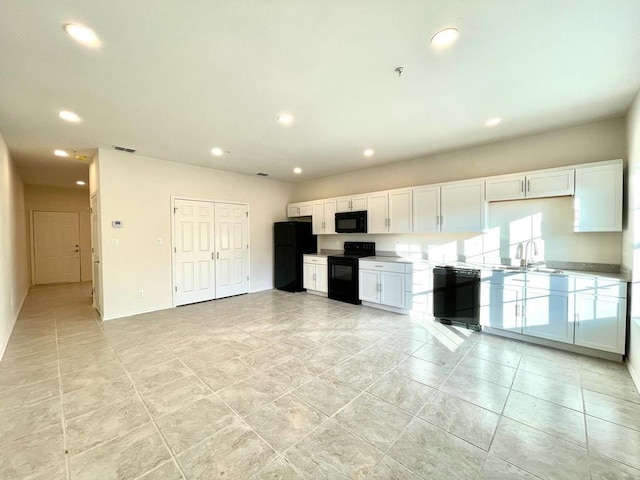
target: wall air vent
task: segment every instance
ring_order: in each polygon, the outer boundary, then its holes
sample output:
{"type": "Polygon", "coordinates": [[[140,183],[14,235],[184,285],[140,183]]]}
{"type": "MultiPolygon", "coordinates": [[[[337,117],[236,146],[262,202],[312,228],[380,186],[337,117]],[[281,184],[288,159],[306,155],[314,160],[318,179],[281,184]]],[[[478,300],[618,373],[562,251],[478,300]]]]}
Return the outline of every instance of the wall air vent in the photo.
{"type": "Polygon", "coordinates": [[[119,146],[117,145],[113,145],[113,147],[115,150],[122,151],[128,153],[133,153],[137,150],[131,148],[119,146]]]}
{"type": "Polygon", "coordinates": [[[267,177],[269,174],[268,173],[258,172],[256,175],[264,177],[267,177]]]}

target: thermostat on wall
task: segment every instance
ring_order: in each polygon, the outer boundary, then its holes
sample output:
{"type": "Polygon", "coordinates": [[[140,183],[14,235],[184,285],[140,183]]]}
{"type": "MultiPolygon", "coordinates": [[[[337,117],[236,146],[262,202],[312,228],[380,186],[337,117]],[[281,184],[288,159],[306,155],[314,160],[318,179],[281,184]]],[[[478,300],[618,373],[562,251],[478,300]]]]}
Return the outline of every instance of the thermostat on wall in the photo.
{"type": "Polygon", "coordinates": [[[122,221],[118,220],[114,220],[113,222],[112,220],[112,227],[115,228],[122,228],[122,221]]]}

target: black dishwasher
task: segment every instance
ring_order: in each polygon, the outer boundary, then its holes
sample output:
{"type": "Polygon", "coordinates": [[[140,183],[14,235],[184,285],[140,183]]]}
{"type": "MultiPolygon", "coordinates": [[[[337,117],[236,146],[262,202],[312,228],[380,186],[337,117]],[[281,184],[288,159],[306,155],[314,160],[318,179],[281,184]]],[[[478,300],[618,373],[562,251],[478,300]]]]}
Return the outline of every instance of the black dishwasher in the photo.
{"type": "Polygon", "coordinates": [[[442,323],[462,323],[475,330],[480,330],[479,321],[480,299],[480,270],[445,266],[440,266],[433,269],[434,285],[433,305],[434,317],[442,323]]]}

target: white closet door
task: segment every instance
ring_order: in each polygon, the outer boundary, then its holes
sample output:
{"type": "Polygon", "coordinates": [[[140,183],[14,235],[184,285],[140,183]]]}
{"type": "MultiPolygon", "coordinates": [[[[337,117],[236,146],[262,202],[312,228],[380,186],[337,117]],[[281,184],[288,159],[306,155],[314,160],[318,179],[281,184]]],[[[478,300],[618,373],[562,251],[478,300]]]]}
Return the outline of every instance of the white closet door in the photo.
{"type": "Polygon", "coordinates": [[[78,213],[56,212],[44,212],[34,211],[33,216],[33,223],[35,284],[63,283],[80,281],[79,234],[78,213]]]}
{"type": "Polygon", "coordinates": [[[174,204],[174,278],[175,283],[174,292],[176,305],[182,305],[209,300],[215,298],[213,230],[214,226],[214,203],[198,201],[175,199],[174,204]]]}
{"type": "Polygon", "coordinates": [[[215,203],[215,211],[216,279],[217,298],[247,293],[249,284],[249,274],[248,209],[247,205],[215,203]]]}

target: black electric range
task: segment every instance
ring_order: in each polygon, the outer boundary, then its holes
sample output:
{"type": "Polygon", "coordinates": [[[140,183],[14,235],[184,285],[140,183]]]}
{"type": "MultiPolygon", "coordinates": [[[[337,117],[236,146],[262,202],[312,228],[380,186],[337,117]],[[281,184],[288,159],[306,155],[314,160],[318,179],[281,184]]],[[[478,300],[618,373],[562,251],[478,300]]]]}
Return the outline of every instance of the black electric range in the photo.
{"type": "Polygon", "coordinates": [[[361,304],[359,297],[359,264],[358,259],[364,257],[375,256],[375,242],[344,242],[344,254],[328,255],[328,297],[332,299],[354,304],[361,304]]]}

